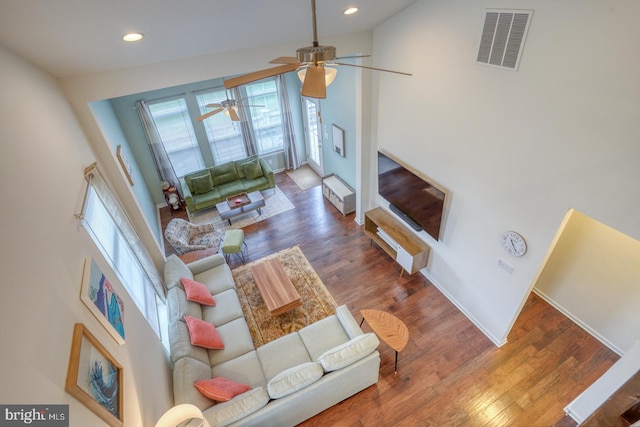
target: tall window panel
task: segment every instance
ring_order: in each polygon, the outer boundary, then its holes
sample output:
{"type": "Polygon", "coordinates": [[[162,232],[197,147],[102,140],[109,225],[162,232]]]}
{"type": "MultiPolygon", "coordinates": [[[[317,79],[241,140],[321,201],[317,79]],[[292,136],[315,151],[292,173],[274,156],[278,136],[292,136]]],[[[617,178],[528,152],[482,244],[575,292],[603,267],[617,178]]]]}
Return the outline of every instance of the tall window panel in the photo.
{"type": "MultiPolygon", "coordinates": [[[[232,121],[227,114],[221,112],[206,119],[202,122],[204,126],[213,157],[216,164],[221,164],[230,161],[242,159],[247,156],[247,153],[242,134],[240,123],[232,121]]],[[[201,114],[205,114],[213,109],[207,108],[206,104],[216,103],[218,104],[227,99],[227,95],[224,89],[219,89],[201,93],[196,95],[197,100],[201,114]]]]}
{"type": "Polygon", "coordinates": [[[174,99],[152,102],[148,103],[155,124],[165,149],[177,176],[180,177],[191,172],[204,168],[204,162],[198,145],[190,115],[188,111],[186,102],[184,98],[178,98],[174,99]]]}
{"type": "Polygon", "coordinates": [[[114,271],[118,276],[121,282],[132,299],[149,324],[166,346],[165,340],[167,327],[166,322],[161,322],[160,316],[165,317],[165,305],[157,296],[149,277],[140,263],[124,234],[93,187],[89,186],[83,221],[83,225],[114,271]]]}
{"type": "Polygon", "coordinates": [[[283,149],[283,123],[281,107],[277,85],[275,79],[269,79],[254,83],[245,85],[247,97],[245,104],[265,106],[260,108],[250,108],[249,112],[256,145],[256,150],[259,156],[283,149]]]}

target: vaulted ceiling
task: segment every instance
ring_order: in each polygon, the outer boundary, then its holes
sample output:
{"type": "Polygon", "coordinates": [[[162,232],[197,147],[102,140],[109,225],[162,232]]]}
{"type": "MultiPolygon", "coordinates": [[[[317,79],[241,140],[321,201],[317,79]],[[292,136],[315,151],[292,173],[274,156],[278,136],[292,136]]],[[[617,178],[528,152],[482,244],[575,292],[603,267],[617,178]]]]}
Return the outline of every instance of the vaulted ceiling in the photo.
{"type": "MultiPolygon", "coordinates": [[[[54,0],[0,0],[0,43],[58,78],[133,67],[184,58],[200,56],[297,40],[306,41],[301,46],[310,45],[312,40],[311,0],[54,0]],[[124,34],[132,31],[144,33],[144,39],[134,44],[121,41],[124,34]]],[[[324,36],[333,36],[370,30],[417,0],[317,0],[318,35],[321,42],[324,36]],[[359,12],[345,17],[342,11],[351,6],[359,7],[359,12]]]]}

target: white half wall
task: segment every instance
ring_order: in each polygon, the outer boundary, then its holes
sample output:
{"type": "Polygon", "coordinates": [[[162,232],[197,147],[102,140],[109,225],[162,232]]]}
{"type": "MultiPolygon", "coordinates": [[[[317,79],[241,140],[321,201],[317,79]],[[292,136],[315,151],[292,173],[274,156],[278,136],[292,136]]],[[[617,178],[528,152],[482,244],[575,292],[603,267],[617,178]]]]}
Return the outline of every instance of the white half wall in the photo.
{"type": "Polygon", "coordinates": [[[504,342],[530,290],[567,209],[575,209],[632,238],[640,239],[640,184],[640,103],[640,56],[627,54],[638,51],[640,3],[624,1],[571,0],[558,2],[508,0],[500,3],[501,8],[534,10],[518,71],[503,70],[475,63],[486,8],[496,7],[495,3],[458,0],[420,0],[374,30],[374,66],[412,72],[412,78],[385,73],[374,73],[374,143],[450,190],[450,205],[441,242],[420,234],[433,249],[426,273],[497,344],[504,342]],[[501,248],[500,235],[506,230],[519,231],[528,242],[528,252],[520,258],[510,256],[501,248]],[[512,275],[497,266],[499,258],[514,266],[512,275]]]}

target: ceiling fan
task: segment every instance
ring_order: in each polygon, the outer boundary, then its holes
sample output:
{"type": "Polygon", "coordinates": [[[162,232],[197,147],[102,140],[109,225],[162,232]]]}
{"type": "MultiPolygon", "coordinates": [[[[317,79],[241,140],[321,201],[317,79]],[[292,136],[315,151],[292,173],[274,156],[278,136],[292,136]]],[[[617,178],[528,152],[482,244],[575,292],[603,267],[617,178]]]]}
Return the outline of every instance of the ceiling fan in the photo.
{"type": "Polygon", "coordinates": [[[326,87],[334,80],[336,73],[336,68],[325,67],[325,65],[339,65],[363,68],[412,76],[412,74],[398,71],[345,63],[334,61],[338,59],[367,57],[370,55],[342,57],[336,57],[336,48],[332,46],[323,46],[318,43],[315,0],[311,0],[313,32],[313,45],[297,49],[295,57],[279,57],[269,62],[281,65],[225,80],[224,84],[225,88],[230,89],[255,81],[293,71],[300,70],[298,74],[303,83],[301,94],[306,97],[319,98],[326,98],[326,87]]]}
{"type": "Polygon", "coordinates": [[[197,116],[197,121],[201,121],[218,113],[223,112],[229,116],[232,121],[241,121],[237,113],[237,108],[258,107],[265,107],[262,105],[250,105],[242,104],[242,99],[238,102],[233,99],[227,99],[217,103],[212,103],[204,105],[207,108],[215,108],[215,110],[206,113],[198,117],[197,116]]]}

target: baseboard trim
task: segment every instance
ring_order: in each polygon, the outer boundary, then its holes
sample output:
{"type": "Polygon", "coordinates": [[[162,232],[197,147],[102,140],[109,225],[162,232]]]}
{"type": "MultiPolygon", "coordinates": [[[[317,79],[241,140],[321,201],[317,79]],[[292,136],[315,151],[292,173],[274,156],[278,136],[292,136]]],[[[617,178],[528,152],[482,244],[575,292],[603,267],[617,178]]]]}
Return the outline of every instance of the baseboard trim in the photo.
{"type": "Polygon", "coordinates": [[[432,277],[431,277],[426,269],[420,271],[435,287],[471,321],[484,335],[498,347],[501,347],[507,343],[507,338],[499,339],[494,336],[485,328],[481,322],[465,309],[463,305],[456,300],[453,296],[432,277]]]}
{"type": "Polygon", "coordinates": [[[576,317],[562,306],[558,304],[551,298],[542,291],[536,288],[533,288],[533,292],[541,298],[584,330],[610,349],[621,356],[625,353],[603,336],[576,317]]]}

